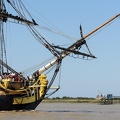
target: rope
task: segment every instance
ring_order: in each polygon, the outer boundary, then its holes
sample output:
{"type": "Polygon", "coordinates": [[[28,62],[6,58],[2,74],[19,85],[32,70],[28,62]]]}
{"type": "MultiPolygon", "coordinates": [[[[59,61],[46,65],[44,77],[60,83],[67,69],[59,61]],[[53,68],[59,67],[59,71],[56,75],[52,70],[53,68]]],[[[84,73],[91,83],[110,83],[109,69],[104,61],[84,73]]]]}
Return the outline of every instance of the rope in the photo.
{"type": "Polygon", "coordinates": [[[42,66],[52,60],[54,57],[50,58],[44,61],[39,64],[37,64],[22,71],[21,72],[22,74],[26,74],[36,70],[39,68],[41,67],[39,66],[42,66]]]}
{"type": "MultiPolygon", "coordinates": [[[[46,96],[47,94],[47,93],[49,90],[54,81],[56,77],[58,72],[61,65],[61,62],[63,61],[58,61],[58,63],[56,67],[56,69],[50,82],[48,86],[46,92],[46,96]]],[[[58,91],[60,87],[57,88],[57,89],[48,95],[49,96],[53,94],[58,91]]]]}
{"type": "MultiPolygon", "coordinates": [[[[42,15],[36,10],[26,1],[24,0],[24,1],[29,7],[35,11],[35,13],[36,13],[40,16],[39,18],[37,16],[37,19],[39,19],[39,22],[40,21],[47,26],[49,26],[49,28],[43,26],[39,26],[39,28],[46,30],[50,32],[52,32],[65,37],[69,39],[67,40],[72,40],[76,41],[78,39],[71,36],[69,36],[62,31],[58,28],[51,22],[42,15]],[[41,16],[42,20],[43,19],[47,22],[44,22],[40,19],[41,16]],[[47,23],[48,23],[48,24],[47,25],[47,23]]],[[[29,2],[30,2],[30,1],[29,0],[29,2]]],[[[35,16],[35,15],[34,14],[34,16],[35,16]]]]}

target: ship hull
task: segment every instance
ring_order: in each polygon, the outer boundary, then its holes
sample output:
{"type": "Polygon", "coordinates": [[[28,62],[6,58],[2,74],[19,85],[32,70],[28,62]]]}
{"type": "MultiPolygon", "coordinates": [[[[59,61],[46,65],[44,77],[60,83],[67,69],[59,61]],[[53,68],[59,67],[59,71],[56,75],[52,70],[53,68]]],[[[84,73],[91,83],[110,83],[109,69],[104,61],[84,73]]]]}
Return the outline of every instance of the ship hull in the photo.
{"type": "Polygon", "coordinates": [[[16,104],[13,104],[13,103],[15,96],[16,95],[1,95],[0,98],[0,111],[8,110],[6,111],[13,110],[33,110],[39,105],[42,100],[42,99],[37,100],[33,102],[27,103],[21,104],[23,103],[19,104],[20,103],[16,104]]]}
{"type": "Polygon", "coordinates": [[[1,94],[2,92],[2,95],[0,95],[0,111],[8,110],[6,111],[13,110],[34,110],[40,103],[43,99],[45,97],[41,96],[43,97],[38,97],[38,95],[36,94],[32,96],[23,95],[19,94],[20,95],[13,94],[11,95],[3,91],[0,91],[1,94]]]}
{"type": "Polygon", "coordinates": [[[10,109],[8,110],[35,110],[35,108],[39,105],[42,100],[41,98],[40,100],[38,100],[34,102],[31,103],[23,104],[12,105],[10,109]]]}
{"type": "Polygon", "coordinates": [[[9,95],[0,95],[0,110],[8,110],[11,106],[13,102],[13,96],[9,95]]]}

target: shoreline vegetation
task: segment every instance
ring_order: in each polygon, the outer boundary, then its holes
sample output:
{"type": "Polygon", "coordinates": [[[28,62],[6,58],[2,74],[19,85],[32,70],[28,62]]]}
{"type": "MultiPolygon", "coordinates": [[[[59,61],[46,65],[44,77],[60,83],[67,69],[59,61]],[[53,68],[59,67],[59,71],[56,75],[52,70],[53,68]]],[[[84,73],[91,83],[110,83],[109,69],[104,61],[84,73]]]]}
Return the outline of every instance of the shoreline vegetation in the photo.
{"type": "MultiPolygon", "coordinates": [[[[71,97],[67,97],[65,96],[62,98],[57,97],[51,98],[47,98],[42,101],[43,102],[50,103],[54,103],[58,102],[59,103],[64,103],[62,102],[67,103],[101,103],[101,100],[99,100],[95,98],[79,97],[75,98],[71,97]]],[[[112,100],[112,104],[116,104],[120,103],[120,98],[113,98],[112,100]]]]}

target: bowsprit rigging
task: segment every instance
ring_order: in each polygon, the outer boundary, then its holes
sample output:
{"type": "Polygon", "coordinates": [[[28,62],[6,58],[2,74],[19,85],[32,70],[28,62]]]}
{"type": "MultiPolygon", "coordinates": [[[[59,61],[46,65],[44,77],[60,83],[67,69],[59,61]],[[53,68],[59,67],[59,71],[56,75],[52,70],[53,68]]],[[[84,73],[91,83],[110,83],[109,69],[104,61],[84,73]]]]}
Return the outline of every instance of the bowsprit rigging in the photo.
{"type": "MultiPolygon", "coordinates": [[[[87,38],[108,24],[112,22],[112,21],[120,16],[120,14],[117,15],[106,22],[88,34],[84,36],[83,33],[81,25],[80,26],[80,32],[81,38],[74,42],[74,43],[67,47],[62,47],[59,45],[51,44],[42,34],[38,31],[36,27],[40,26],[39,25],[24,5],[22,0],[0,0],[0,110],[19,110],[24,109],[28,110],[35,109],[39,104],[45,97],[53,94],[60,88],[58,84],[57,88],[52,86],[55,81],[60,70],[63,59],[71,54],[73,54],[88,58],[96,58],[91,52],[87,44],[86,39],[87,38]],[[7,54],[5,43],[4,32],[4,24],[11,21],[9,20],[12,20],[14,24],[15,23],[21,24],[26,26],[35,39],[45,47],[48,51],[52,53],[54,57],[52,60],[45,62],[43,66],[36,70],[35,68],[33,72],[26,76],[22,72],[18,72],[8,65],[7,54]],[[14,15],[7,10],[6,5],[7,4],[11,6],[13,10],[15,15],[14,15]],[[86,46],[88,53],[85,53],[81,51],[82,45],[86,46]],[[52,88],[55,88],[55,90],[49,94],[49,90],[52,88]],[[48,79],[49,73],[51,77],[51,79],[48,79]]],[[[63,35],[66,37],[70,38],[62,33],[61,35],[63,35]]]]}

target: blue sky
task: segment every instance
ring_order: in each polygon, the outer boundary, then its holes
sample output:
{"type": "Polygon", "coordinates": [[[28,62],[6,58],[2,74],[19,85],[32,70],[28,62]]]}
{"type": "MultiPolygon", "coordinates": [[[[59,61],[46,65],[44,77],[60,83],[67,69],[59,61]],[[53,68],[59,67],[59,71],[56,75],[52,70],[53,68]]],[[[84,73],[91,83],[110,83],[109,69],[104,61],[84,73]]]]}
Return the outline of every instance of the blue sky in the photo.
{"type": "MultiPolygon", "coordinates": [[[[61,96],[82,97],[96,97],[97,94],[99,94],[98,90],[104,94],[110,93],[116,96],[120,96],[120,72],[119,74],[120,68],[120,57],[119,53],[120,49],[120,18],[117,18],[113,23],[103,29],[99,32],[93,36],[86,40],[91,51],[93,55],[97,56],[97,59],[89,60],[75,59],[71,57],[68,57],[63,60],[62,67],[61,84],[61,88],[54,96],[63,97],[61,96]]],[[[74,37],[78,39],[80,38],[79,29],[80,23],[82,26],[84,35],[88,34],[88,33],[114,16],[120,13],[120,0],[99,0],[101,1],[95,0],[62,0],[58,1],[54,0],[36,0],[36,1],[32,0],[30,1],[26,1],[26,3],[29,3],[40,15],[36,21],[42,26],[43,16],[51,23],[58,28],[63,32],[68,35],[74,37]]],[[[19,71],[26,68],[26,67],[31,66],[31,62],[35,64],[41,61],[46,56],[50,53],[46,50],[42,51],[43,47],[32,39],[31,36],[27,35],[24,30],[18,29],[15,27],[13,31],[9,32],[17,33],[13,36],[18,40],[14,41],[17,45],[13,47],[13,43],[11,40],[10,46],[15,49],[10,51],[10,53],[13,54],[10,60],[11,60],[10,65],[19,71]],[[31,53],[24,56],[24,53],[30,52],[31,53]],[[17,56],[19,53],[19,56],[15,59],[13,56],[17,56]],[[27,49],[29,45],[30,49],[27,49]],[[17,53],[13,53],[14,50],[17,53]],[[24,44],[26,46],[23,46],[23,42],[24,44]],[[19,62],[19,66],[17,62],[19,62]]],[[[62,44],[66,44],[67,42],[71,44],[75,41],[69,41],[65,42],[58,37],[52,37],[50,34],[50,39],[54,39],[55,42],[62,44]]],[[[36,17],[37,13],[32,15],[36,17]]],[[[10,39],[13,33],[9,37],[10,39]]],[[[10,27],[13,25],[9,25],[10,27]]]]}

